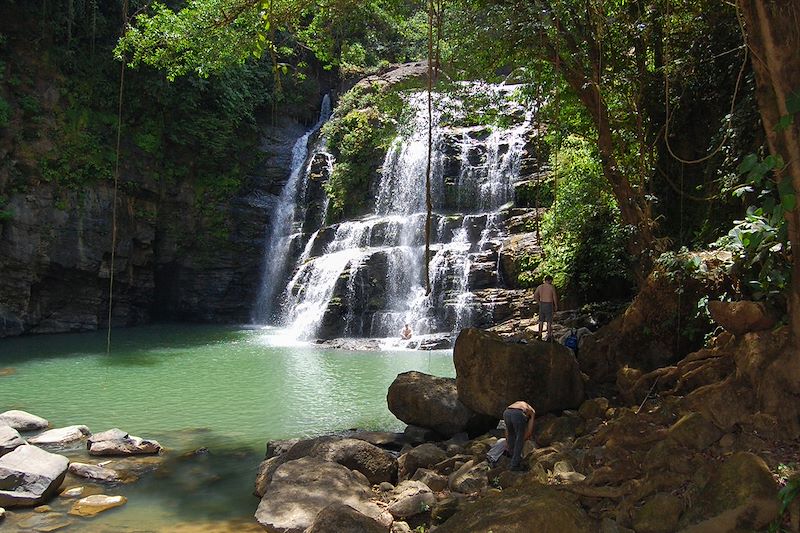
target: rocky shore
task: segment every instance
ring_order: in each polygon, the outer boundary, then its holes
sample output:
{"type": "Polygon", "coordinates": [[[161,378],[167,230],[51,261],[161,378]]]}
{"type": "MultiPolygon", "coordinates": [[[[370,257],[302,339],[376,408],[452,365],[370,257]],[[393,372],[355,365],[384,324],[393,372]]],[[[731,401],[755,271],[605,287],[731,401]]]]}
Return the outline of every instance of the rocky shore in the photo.
{"type": "MultiPolygon", "coordinates": [[[[411,371],[398,376],[387,392],[389,410],[408,425],[404,433],[357,433],[269,443],[255,482],[255,495],[261,499],[255,518],[267,531],[284,533],[383,532],[566,532],[640,533],[764,531],[771,525],[798,528],[800,507],[796,501],[778,499],[779,488],[798,481],[797,460],[800,449],[793,412],[782,409],[771,392],[753,386],[756,373],[765,370],[788,346],[788,334],[761,304],[716,302],[708,307],[719,327],[713,340],[694,349],[676,338],[670,321],[679,314],[692,318],[685,306],[697,303],[690,297],[676,298],[675,279],[654,275],[637,298],[605,326],[581,339],[577,355],[560,344],[537,340],[532,319],[525,318],[487,330],[463,329],[454,346],[455,380],[411,371]],[[492,463],[486,454],[504,433],[500,421],[504,407],[522,398],[537,408],[534,438],[524,452],[525,472],[509,471],[506,456],[492,463]]],[[[684,294],[713,292],[713,287],[682,279],[684,294]]],[[[556,336],[581,325],[581,317],[563,315],[556,336]]],[[[714,256],[701,258],[713,268],[714,256]]]]}
{"type": "Polygon", "coordinates": [[[55,531],[73,525],[79,527],[83,519],[126,504],[127,499],[122,495],[105,494],[121,484],[135,482],[140,475],[158,465],[151,458],[158,458],[162,448],[158,442],[133,436],[117,428],[94,434],[84,424],[49,429],[50,423],[44,418],[19,410],[0,412],[0,521],[24,531],[55,531]],[[63,453],[79,457],[83,462],[69,459],[63,453]],[[146,457],[137,461],[130,458],[146,457]]]}

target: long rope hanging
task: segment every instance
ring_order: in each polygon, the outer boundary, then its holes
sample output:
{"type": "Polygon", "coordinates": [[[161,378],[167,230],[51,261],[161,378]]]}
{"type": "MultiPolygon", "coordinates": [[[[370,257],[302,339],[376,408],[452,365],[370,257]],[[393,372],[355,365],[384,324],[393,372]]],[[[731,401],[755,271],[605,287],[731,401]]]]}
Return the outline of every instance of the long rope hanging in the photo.
{"type": "Polygon", "coordinates": [[[426,175],[426,207],[427,211],[426,215],[425,232],[425,271],[426,295],[429,295],[431,291],[430,274],[430,247],[432,215],[431,178],[432,156],[432,148],[433,142],[432,138],[433,124],[432,98],[433,78],[433,33],[434,11],[433,0],[428,0],[428,57],[427,74],[428,74],[427,95],[428,131],[426,175]]]}
{"type": "MultiPolygon", "coordinates": [[[[112,206],[112,235],[110,265],[108,309],[107,322],[107,336],[106,355],[110,354],[111,344],[114,275],[115,267],[115,256],[117,236],[117,206],[119,177],[122,118],[123,91],[124,87],[124,79],[126,64],[124,56],[121,62],[118,101],[118,113],[114,178],[114,182],[112,206]]],[[[127,24],[128,0],[124,0],[122,8],[122,31],[124,34],[127,24]]]]}
{"type": "MultiPolygon", "coordinates": [[[[738,74],[733,93],[724,136],[718,146],[704,157],[692,160],[687,160],[682,158],[675,154],[670,144],[669,137],[669,130],[671,119],[669,100],[670,89],[668,69],[666,67],[669,63],[669,35],[670,13],[670,0],[665,0],[666,8],[666,30],[664,38],[664,76],[665,84],[665,120],[664,135],[665,145],[670,155],[678,161],[684,164],[698,164],[706,161],[710,159],[722,149],[729,138],[732,124],[736,100],[746,68],[748,59],[748,48],[744,46],[744,53],[741,67],[738,74]]],[[[745,32],[738,9],[738,5],[736,5],[736,17],[744,40],[745,32]]]]}

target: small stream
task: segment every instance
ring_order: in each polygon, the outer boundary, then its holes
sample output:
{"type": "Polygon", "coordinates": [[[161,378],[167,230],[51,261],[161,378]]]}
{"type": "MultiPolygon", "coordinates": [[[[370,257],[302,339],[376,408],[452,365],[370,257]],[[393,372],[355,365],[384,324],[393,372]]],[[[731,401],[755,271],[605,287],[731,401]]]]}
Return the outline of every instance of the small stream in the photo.
{"type": "MultiPolygon", "coordinates": [[[[134,483],[101,488],[104,494],[127,496],[128,504],[92,518],[68,517],[73,525],[58,531],[246,531],[255,521],[251,518],[259,501],[252,494],[254,479],[268,440],[316,435],[352,428],[375,430],[401,430],[405,426],[387,410],[385,393],[397,374],[413,369],[440,376],[454,376],[451,351],[423,352],[391,348],[378,352],[359,352],[323,349],[308,344],[286,342],[280,330],[204,326],[168,325],[114,330],[111,355],[105,355],[105,333],[40,336],[0,340],[0,410],[21,409],[47,418],[53,428],[83,423],[96,433],[116,426],[134,435],[158,440],[168,451],[134,483]],[[208,452],[191,453],[205,447],[208,452]]],[[[15,510],[7,516],[2,529],[26,531],[17,525],[31,510],[15,510]]],[[[57,511],[66,511],[72,502],[58,497],[50,505],[57,511]]],[[[64,452],[76,461],[90,462],[80,449],[64,452]]],[[[63,486],[94,485],[70,475],[63,486]]]]}

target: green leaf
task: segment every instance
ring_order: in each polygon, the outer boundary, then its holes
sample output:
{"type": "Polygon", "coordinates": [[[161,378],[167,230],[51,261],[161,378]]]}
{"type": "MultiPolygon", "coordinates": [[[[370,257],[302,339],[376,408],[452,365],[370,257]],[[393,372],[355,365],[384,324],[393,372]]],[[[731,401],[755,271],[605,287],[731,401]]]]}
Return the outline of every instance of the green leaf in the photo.
{"type": "Polygon", "coordinates": [[[796,90],[787,98],[786,103],[788,113],[793,114],[800,112],[800,90],[796,90]]]}
{"type": "Polygon", "coordinates": [[[794,121],[793,115],[785,115],[780,118],[779,122],[775,125],[774,130],[776,132],[781,132],[787,129],[794,121]]]}
{"type": "Polygon", "coordinates": [[[743,174],[747,173],[753,169],[758,162],[758,157],[754,154],[748,154],[741,163],[738,168],[738,173],[743,174]]]}
{"type": "Polygon", "coordinates": [[[796,197],[794,193],[787,194],[781,195],[781,204],[785,212],[788,212],[794,210],[796,206],[796,197]]]}

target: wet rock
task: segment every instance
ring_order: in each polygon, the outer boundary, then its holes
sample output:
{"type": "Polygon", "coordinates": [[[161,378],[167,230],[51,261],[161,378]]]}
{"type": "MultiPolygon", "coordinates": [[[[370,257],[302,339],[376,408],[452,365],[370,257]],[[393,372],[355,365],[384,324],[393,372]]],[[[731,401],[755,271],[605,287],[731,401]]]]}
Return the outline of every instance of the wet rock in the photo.
{"type": "Polygon", "coordinates": [[[407,479],[414,475],[418,468],[430,468],[447,459],[447,455],[442,449],[431,443],[425,443],[410,450],[402,455],[398,459],[398,473],[399,479],[407,479]]]}
{"type": "Polygon", "coordinates": [[[321,510],[316,516],[313,522],[303,533],[340,533],[344,532],[353,533],[387,533],[387,527],[364,515],[348,505],[335,503],[329,505],[321,510]]]}
{"type": "Polygon", "coordinates": [[[399,374],[389,388],[387,398],[388,408],[398,418],[406,423],[429,428],[444,436],[451,436],[464,431],[474,434],[479,434],[495,426],[497,420],[489,416],[477,414],[459,401],[455,379],[433,376],[415,371],[399,374]]]}
{"type": "Polygon", "coordinates": [[[773,328],[777,323],[779,316],[762,302],[742,301],[735,302],[709,301],[708,308],[713,320],[719,324],[727,331],[737,336],[750,332],[768,330],[773,328]]]}
{"type": "Polygon", "coordinates": [[[82,463],[76,463],[74,462],[69,465],[69,472],[79,477],[107,483],[112,483],[119,482],[121,479],[119,473],[114,470],[95,465],[82,463]]]}
{"type": "Polygon", "coordinates": [[[391,496],[387,510],[397,519],[405,519],[428,511],[432,505],[436,502],[436,498],[429,487],[422,482],[406,480],[400,483],[394,490],[391,496]]]}
{"type": "Polygon", "coordinates": [[[68,514],[78,516],[89,517],[94,516],[100,513],[123,505],[127,502],[127,498],[123,496],[111,496],[99,494],[86,497],[79,500],[73,505],[68,514]]]}
{"type": "Polygon", "coordinates": [[[634,530],[638,533],[671,533],[677,530],[679,519],[683,509],[683,505],[681,499],[674,495],[666,493],[660,493],[655,495],[646,501],[643,506],[635,511],[633,519],[634,530]]]}
{"type": "Polygon", "coordinates": [[[9,426],[16,430],[25,432],[41,430],[45,429],[49,426],[49,422],[45,419],[21,410],[8,410],[0,414],[0,426],[9,426]]]}
{"type": "Polygon", "coordinates": [[[685,447],[694,450],[703,450],[715,442],[717,442],[724,433],[709,420],[699,413],[693,412],[686,415],[676,422],[669,430],[668,437],[672,440],[685,447]]]}
{"type": "Polygon", "coordinates": [[[88,450],[90,455],[102,456],[156,454],[161,451],[161,446],[156,440],[146,440],[139,437],[133,436],[119,429],[115,428],[110,430],[92,435],[89,439],[87,444],[88,450]]]}
{"type": "Polygon", "coordinates": [[[60,530],[68,527],[73,524],[66,516],[60,513],[44,513],[46,514],[33,515],[18,522],[17,526],[25,530],[31,530],[43,533],[47,533],[60,530]]]}
{"type": "Polygon", "coordinates": [[[25,444],[25,440],[22,438],[17,430],[9,426],[0,426],[0,457],[12,451],[21,445],[25,444]]]}
{"type": "Polygon", "coordinates": [[[543,533],[569,532],[574,533],[593,533],[597,529],[595,524],[576,501],[564,493],[545,486],[531,484],[531,485],[516,487],[490,494],[458,512],[437,528],[437,533],[457,533],[487,531],[501,531],[511,533],[529,533],[535,523],[535,531],[543,533]]]}
{"type": "Polygon", "coordinates": [[[463,465],[449,476],[448,484],[451,490],[455,492],[467,493],[480,492],[488,486],[488,481],[487,474],[489,470],[488,463],[485,461],[478,463],[476,461],[470,460],[463,465]]]}
{"type": "Polygon", "coordinates": [[[456,382],[459,400],[472,410],[500,419],[506,407],[515,401],[524,399],[534,407],[539,415],[549,412],[579,407],[584,399],[583,381],[575,357],[570,350],[558,344],[535,341],[529,344],[508,343],[502,340],[498,335],[473,328],[463,329],[456,342],[453,357],[456,370],[456,382]]]}
{"type": "Polygon", "coordinates": [[[776,517],[778,509],[777,487],[768,467],[760,457],[748,452],[740,452],[731,456],[716,470],[703,488],[691,507],[680,520],[680,526],[688,532],[704,531],[762,530],[776,517]]]}
{"type": "Polygon", "coordinates": [[[271,441],[267,442],[265,460],[282,454],[286,452],[300,440],[299,438],[295,438],[289,439],[271,441]]]}
{"type": "Polygon", "coordinates": [[[286,533],[301,533],[312,524],[318,513],[330,504],[344,504],[373,519],[388,529],[392,521],[391,515],[370,501],[372,493],[368,485],[364,483],[360,477],[341,465],[311,457],[304,457],[284,464],[277,468],[266,488],[267,495],[262,498],[255,515],[258,522],[269,531],[278,531],[286,533]]]}
{"type": "Polygon", "coordinates": [[[61,492],[60,496],[66,498],[75,498],[80,497],[84,494],[85,488],[81,486],[76,487],[72,487],[65,490],[61,492]]]}
{"type": "Polygon", "coordinates": [[[28,439],[29,444],[42,445],[63,445],[84,439],[91,435],[89,428],[84,425],[74,425],[61,428],[57,428],[49,430],[28,439]]]}
{"type": "Polygon", "coordinates": [[[66,475],[69,461],[66,457],[48,452],[31,445],[23,445],[0,458],[0,505],[5,507],[34,506],[46,501],[58,489],[66,475]]]}
{"type": "Polygon", "coordinates": [[[381,347],[379,341],[375,339],[364,339],[342,338],[336,338],[338,339],[320,340],[315,344],[328,348],[352,351],[380,351],[381,347]]]}
{"type": "Polygon", "coordinates": [[[415,349],[428,351],[433,350],[442,350],[451,348],[453,344],[453,341],[449,334],[432,334],[430,335],[421,336],[417,339],[418,341],[417,348],[415,349]]]}

